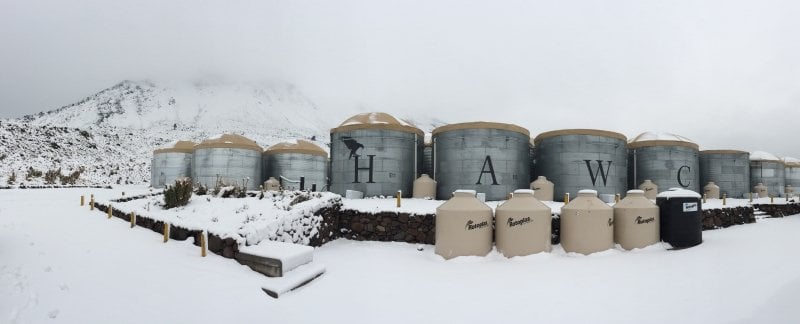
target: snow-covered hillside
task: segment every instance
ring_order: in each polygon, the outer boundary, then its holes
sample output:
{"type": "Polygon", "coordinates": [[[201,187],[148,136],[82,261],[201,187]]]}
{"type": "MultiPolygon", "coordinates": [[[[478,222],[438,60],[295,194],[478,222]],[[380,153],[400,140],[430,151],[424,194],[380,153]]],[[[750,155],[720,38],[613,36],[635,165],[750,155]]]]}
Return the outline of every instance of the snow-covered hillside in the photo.
{"type": "MultiPolygon", "coordinates": [[[[182,82],[124,81],[80,101],[49,112],[43,112],[14,120],[0,120],[0,165],[0,185],[5,185],[13,173],[17,176],[14,184],[39,184],[45,181],[40,177],[26,177],[30,167],[43,173],[61,168],[64,175],[84,168],[77,184],[146,183],[149,179],[151,153],[154,148],[174,140],[192,140],[197,142],[219,133],[233,133],[243,135],[254,140],[264,147],[283,141],[298,139],[307,139],[326,149],[329,141],[329,131],[355,112],[318,107],[292,84],[268,82],[253,83],[182,82]]],[[[390,112],[417,125],[427,131],[446,122],[422,116],[405,116],[401,113],[390,112]]]]}

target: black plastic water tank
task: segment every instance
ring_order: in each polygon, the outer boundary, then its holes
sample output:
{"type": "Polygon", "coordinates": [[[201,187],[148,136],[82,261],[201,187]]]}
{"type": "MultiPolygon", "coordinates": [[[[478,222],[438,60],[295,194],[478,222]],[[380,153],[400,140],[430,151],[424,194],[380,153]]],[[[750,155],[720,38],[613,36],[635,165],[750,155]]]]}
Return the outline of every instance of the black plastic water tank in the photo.
{"type": "Polygon", "coordinates": [[[702,213],[701,198],[700,194],[693,191],[677,188],[672,188],[657,195],[656,202],[660,210],[660,234],[663,241],[669,243],[675,248],[682,248],[691,247],[702,243],[702,213]]]}

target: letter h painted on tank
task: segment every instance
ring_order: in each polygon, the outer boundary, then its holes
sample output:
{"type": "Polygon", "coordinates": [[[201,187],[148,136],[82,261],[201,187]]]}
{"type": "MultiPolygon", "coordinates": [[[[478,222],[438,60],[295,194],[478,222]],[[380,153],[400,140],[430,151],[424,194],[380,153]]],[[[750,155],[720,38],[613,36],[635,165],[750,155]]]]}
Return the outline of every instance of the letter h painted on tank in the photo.
{"type": "Polygon", "coordinates": [[[483,173],[488,173],[490,174],[492,179],[492,184],[490,185],[498,185],[496,178],[494,169],[492,164],[491,157],[487,155],[480,173],[478,181],[477,180],[476,185],[481,185],[481,181],[483,173]],[[486,167],[488,163],[489,168],[490,169],[486,170],[486,167]]]}
{"type": "Polygon", "coordinates": [[[367,183],[375,183],[373,179],[374,159],[375,155],[367,155],[369,158],[369,167],[359,167],[359,156],[355,154],[354,159],[354,179],[353,183],[360,183],[359,178],[359,171],[368,170],[368,179],[367,183]]]}
{"type": "Polygon", "coordinates": [[[603,186],[607,186],[607,177],[610,172],[612,161],[606,161],[608,166],[604,169],[602,164],[603,160],[595,160],[598,164],[597,171],[593,171],[591,165],[591,160],[584,160],[586,164],[593,186],[596,186],[596,182],[598,175],[602,178],[603,182],[603,186]]]}

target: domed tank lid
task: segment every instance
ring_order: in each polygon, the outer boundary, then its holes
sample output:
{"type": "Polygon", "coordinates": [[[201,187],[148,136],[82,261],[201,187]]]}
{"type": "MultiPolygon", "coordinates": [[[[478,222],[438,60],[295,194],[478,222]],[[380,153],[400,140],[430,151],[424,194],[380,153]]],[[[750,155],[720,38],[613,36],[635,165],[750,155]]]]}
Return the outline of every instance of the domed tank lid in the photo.
{"type": "Polygon", "coordinates": [[[800,167],[800,159],[795,158],[791,157],[788,157],[784,158],[784,164],[788,167],[800,167]]]}
{"type": "Polygon", "coordinates": [[[696,198],[698,199],[702,197],[699,193],[689,190],[681,188],[671,188],[667,190],[658,194],[656,198],[696,198]]]}
{"type": "Polygon", "coordinates": [[[682,136],[670,133],[644,132],[629,141],[628,146],[630,148],[635,148],[659,146],[681,146],[691,148],[695,150],[699,150],[699,145],[687,138],[682,136]]]}
{"type": "Polygon", "coordinates": [[[189,141],[182,141],[174,141],[158,147],[153,151],[154,154],[163,153],[192,153],[196,143],[189,141]]]}
{"type": "Polygon", "coordinates": [[[781,162],[781,159],[780,159],[776,156],[770,153],[762,151],[755,151],[750,154],[750,160],[753,161],[774,161],[781,162]]]}
{"type": "Polygon", "coordinates": [[[449,131],[469,129],[495,129],[512,131],[517,132],[529,137],[531,133],[526,129],[522,127],[512,124],[489,122],[468,122],[462,123],[450,124],[438,127],[432,131],[432,135],[437,135],[437,134],[449,131]]]}
{"type": "Polygon", "coordinates": [[[533,141],[535,145],[538,145],[542,140],[558,136],[573,135],[585,135],[605,137],[609,137],[619,139],[627,142],[627,138],[624,134],[609,131],[593,129],[564,129],[562,130],[557,130],[541,133],[535,137],[533,141]]]}
{"type": "Polygon", "coordinates": [[[254,150],[262,153],[263,150],[256,142],[240,135],[230,134],[220,134],[215,136],[210,137],[199,144],[195,146],[195,150],[205,148],[234,148],[254,150]]]}
{"type": "Polygon", "coordinates": [[[735,150],[704,150],[700,151],[700,154],[747,154],[749,155],[750,153],[745,151],[735,150]]]}
{"type": "Polygon", "coordinates": [[[355,115],[349,118],[339,125],[338,127],[331,129],[331,133],[364,129],[385,129],[412,133],[416,133],[420,136],[424,137],[424,133],[422,130],[411,124],[401,120],[387,113],[379,112],[372,112],[355,115]]]}
{"type": "Polygon", "coordinates": [[[265,155],[273,154],[288,153],[308,154],[326,157],[328,156],[327,152],[320,147],[311,142],[304,140],[298,140],[295,142],[282,142],[271,146],[267,148],[264,152],[265,155]]]}

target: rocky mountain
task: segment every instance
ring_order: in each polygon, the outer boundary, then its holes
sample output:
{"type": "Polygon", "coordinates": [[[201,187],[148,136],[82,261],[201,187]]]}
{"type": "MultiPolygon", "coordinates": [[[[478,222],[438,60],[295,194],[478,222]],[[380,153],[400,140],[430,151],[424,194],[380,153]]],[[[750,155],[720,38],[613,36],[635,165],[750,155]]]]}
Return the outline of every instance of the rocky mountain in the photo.
{"type": "MultiPolygon", "coordinates": [[[[77,171],[81,174],[74,181],[78,184],[148,183],[151,153],[155,147],[177,139],[198,141],[220,133],[236,133],[252,139],[265,147],[283,141],[297,139],[308,139],[327,149],[330,129],[354,113],[320,109],[293,85],[282,83],[226,83],[205,81],[189,83],[172,82],[158,83],[147,81],[124,81],[75,103],[54,110],[14,119],[0,120],[0,186],[9,183],[17,184],[68,183],[77,171]]],[[[406,119],[428,131],[445,123],[440,120],[416,116],[405,116],[399,112],[398,117],[406,119]]]]}

